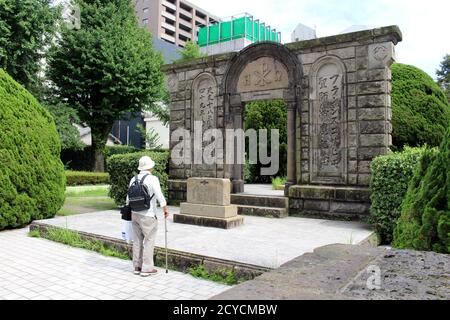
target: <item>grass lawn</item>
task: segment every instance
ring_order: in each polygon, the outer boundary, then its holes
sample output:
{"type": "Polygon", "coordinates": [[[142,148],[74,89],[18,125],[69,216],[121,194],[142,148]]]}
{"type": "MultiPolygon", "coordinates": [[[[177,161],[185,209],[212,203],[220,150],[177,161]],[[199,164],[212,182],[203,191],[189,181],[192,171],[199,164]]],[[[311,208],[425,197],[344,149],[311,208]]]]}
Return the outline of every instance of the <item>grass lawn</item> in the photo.
{"type": "Polygon", "coordinates": [[[101,211],[112,210],[117,209],[117,207],[112,199],[108,197],[109,186],[84,186],[82,187],[67,187],[66,192],[66,200],[63,207],[58,213],[59,216],[65,216],[101,211]]]}

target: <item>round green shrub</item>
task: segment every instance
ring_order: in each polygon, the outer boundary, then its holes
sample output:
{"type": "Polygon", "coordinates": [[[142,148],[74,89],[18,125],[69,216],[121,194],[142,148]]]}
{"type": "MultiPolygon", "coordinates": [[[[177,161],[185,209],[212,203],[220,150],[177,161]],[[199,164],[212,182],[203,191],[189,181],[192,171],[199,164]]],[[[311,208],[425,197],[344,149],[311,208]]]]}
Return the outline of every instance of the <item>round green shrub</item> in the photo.
{"type": "Polygon", "coordinates": [[[33,96],[2,70],[0,69],[0,184],[0,229],[21,227],[34,220],[54,217],[63,204],[64,200],[65,180],[64,168],[60,158],[60,142],[54,121],[50,113],[39,104],[33,96]]]}
{"type": "Polygon", "coordinates": [[[139,173],[138,169],[139,159],[143,156],[150,156],[155,163],[155,167],[153,170],[153,174],[159,178],[162,190],[167,200],[168,188],[168,167],[169,151],[164,152],[146,151],[144,152],[110,156],[107,161],[107,168],[110,178],[110,190],[109,194],[112,199],[114,199],[117,205],[124,205],[129,185],[131,178],[139,173]]]}
{"type": "Polygon", "coordinates": [[[445,95],[441,89],[428,74],[414,66],[396,63],[392,67],[392,105],[393,143],[396,148],[400,149],[407,145],[411,147],[420,146],[426,144],[432,147],[439,146],[444,136],[448,123],[450,123],[450,106],[445,95]]]}

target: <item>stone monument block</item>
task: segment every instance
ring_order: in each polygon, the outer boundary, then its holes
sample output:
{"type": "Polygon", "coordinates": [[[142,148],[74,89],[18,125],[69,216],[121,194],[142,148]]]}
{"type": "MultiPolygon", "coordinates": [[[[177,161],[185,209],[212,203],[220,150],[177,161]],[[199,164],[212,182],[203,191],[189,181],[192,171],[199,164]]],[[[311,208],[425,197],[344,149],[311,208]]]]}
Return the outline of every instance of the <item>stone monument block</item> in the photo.
{"type": "Polygon", "coordinates": [[[174,223],[188,224],[226,229],[234,228],[243,224],[243,217],[238,215],[237,207],[230,204],[230,200],[231,184],[229,179],[209,178],[191,178],[187,180],[187,202],[181,203],[179,214],[174,214],[174,223]]]}
{"type": "Polygon", "coordinates": [[[188,179],[187,186],[187,202],[191,204],[202,204],[207,205],[226,206],[230,206],[230,192],[231,184],[229,179],[212,179],[196,178],[188,179]]]}

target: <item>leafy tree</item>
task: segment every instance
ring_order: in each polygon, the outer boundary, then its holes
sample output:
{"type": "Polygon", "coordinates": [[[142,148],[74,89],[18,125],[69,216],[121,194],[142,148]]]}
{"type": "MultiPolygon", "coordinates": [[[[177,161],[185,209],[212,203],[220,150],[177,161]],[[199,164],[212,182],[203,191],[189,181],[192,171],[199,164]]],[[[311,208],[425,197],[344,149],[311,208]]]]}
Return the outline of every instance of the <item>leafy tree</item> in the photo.
{"type": "Polygon", "coordinates": [[[190,40],[188,42],[187,40],[185,47],[182,49],[178,51],[180,53],[181,57],[178,61],[184,61],[197,58],[202,58],[207,56],[207,54],[201,52],[199,46],[194,42],[190,40]]]}
{"type": "Polygon", "coordinates": [[[78,115],[75,109],[74,109],[69,106],[62,103],[53,104],[43,105],[52,115],[54,119],[61,142],[62,150],[82,150],[85,146],[81,140],[79,132],[77,128],[72,124],[78,123],[79,125],[80,121],[78,115]]]}
{"type": "MultiPolygon", "coordinates": [[[[250,103],[245,106],[245,130],[252,129],[257,131],[261,129],[268,129],[268,153],[271,149],[270,133],[273,128],[279,130],[280,147],[279,151],[280,155],[280,166],[278,176],[282,177],[287,175],[287,112],[285,103],[281,100],[275,100],[271,101],[258,101],[250,103]]],[[[271,183],[271,177],[260,175],[261,164],[250,164],[247,160],[246,165],[248,168],[243,169],[247,180],[246,182],[253,183],[258,182],[271,183]]],[[[262,146],[258,141],[258,149],[262,146]]],[[[248,146],[246,149],[249,150],[248,146]]]]}
{"type": "Polygon", "coordinates": [[[406,145],[413,147],[425,145],[438,147],[444,136],[447,126],[450,121],[450,106],[444,94],[441,89],[428,74],[414,66],[396,63],[392,67],[392,105],[393,145],[399,149],[406,145]]]}
{"type": "Polygon", "coordinates": [[[150,111],[156,102],[162,100],[164,79],[161,69],[163,57],[153,49],[151,36],[149,32],[138,26],[132,1],[126,0],[75,0],[74,4],[79,6],[81,15],[81,28],[75,31],[63,25],[59,39],[50,51],[49,68],[49,76],[55,85],[55,93],[67,103],[76,109],[81,120],[91,126],[92,138],[92,169],[96,171],[104,171],[104,150],[108,135],[115,120],[123,118],[128,112],[135,113],[144,110],[150,111]]]}
{"type": "Polygon", "coordinates": [[[45,56],[45,49],[49,44],[54,34],[56,21],[59,14],[59,7],[55,6],[51,6],[51,0],[0,0],[0,68],[2,68],[14,78],[19,83],[36,95],[39,89],[40,82],[38,76],[42,60],[45,56]]]}
{"type": "Polygon", "coordinates": [[[436,73],[438,77],[438,83],[444,91],[446,94],[447,98],[450,104],[450,55],[446,54],[443,60],[440,65],[440,70],[437,70],[436,73]]]}
{"type": "Polygon", "coordinates": [[[436,153],[429,149],[421,158],[410,183],[405,199],[402,205],[402,212],[394,233],[394,246],[400,248],[410,248],[418,250],[431,250],[443,253],[450,253],[450,125],[438,153],[436,153]]]}

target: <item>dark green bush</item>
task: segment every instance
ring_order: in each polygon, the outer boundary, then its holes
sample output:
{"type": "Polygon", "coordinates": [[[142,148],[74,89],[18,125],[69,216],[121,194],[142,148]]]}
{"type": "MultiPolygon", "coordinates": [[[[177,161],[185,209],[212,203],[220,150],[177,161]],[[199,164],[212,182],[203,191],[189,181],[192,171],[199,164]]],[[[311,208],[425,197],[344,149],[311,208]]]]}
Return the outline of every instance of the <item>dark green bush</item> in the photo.
{"type": "Polygon", "coordinates": [[[76,171],[66,171],[67,185],[70,186],[96,185],[101,184],[109,184],[109,174],[107,173],[88,172],[76,171]]]}
{"type": "Polygon", "coordinates": [[[401,212],[401,207],[403,200],[408,188],[408,185],[418,160],[424,151],[424,149],[414,148],[407,148],[402,152],[398,152],[378,157],[373,160],[371,168],[372,172],[371,185],[370,183],[371,193],[371,215],[370,222],[373,223],[382,243],[389,244],[392,242],[394,229],[401,212]]]}
{"type": "Polygon", "coordinates": [[[450,107],[446,97],[441,89],[427,73],[413,66],[395,63],[392,67],[392,105],[393,143],[396,148],[400,149],[406,145],[413,147],[427,145],[432,147],[439,146],[445,134],[446,129],[450,120],[450,107]]]}
{"type": "MultiPolygon", "coordinates": [[[[280,148],[279,152],[280,156],[280,166],[278,174],[275,176],[286,176],[287,172],[287,110],[284,101],[280,100],[274,100],[270,101],[259,101],[250,103],[245,106],[245,130],[252,129],[257,131],[260,129],[268,129],[268,144],[269,142],[268,152],[271,152],[270,131],[272,129],[278,129],[280,137],[280,148]]],[[[260,172],[261,164],[251,164],[247,161],[244,169],[246,178],[245,182],[250,183],[270,183],[273,177],[269,176],[261,176],[260,172]]],[[[248,150],[248,140],[246,150],[248,150]]],[[[258,149],[260,145],[258,141],[258,149]]]]}
{"type": "Polygon", "coordinates": [[[427,150],[424,154],[416,168],[403,203],[401,215],[394,233],[394,246],[398,248],[408,248],[418,250],[430,250],[442,253],[450,253],[450,126],[438,152],[427,150]]]}
{"type": "MultiPolygon", "coordinates": [[[[92,151],[90,146],[86,146],[83,150],[63,150],[61,153],[61,159],[67,169],[79,171],[89,171],[92,169],[91,166],[92,151]]],[[[126,154],[130,153],[139,152],[139,150],[132,146],[122,145],[116,146],[107,146],[105,150],[105,168],[106,166],[107,158],[114,155],[119,154],[126,154]]]]}
{"type": "Polygon", "coordinates": [[[50,113],[37,102],[35,98],[8,75],[0,69],[0,219],[0,229],[22,227],[33,220],[54,217],[64,203],[65,180],[64,169],[59,157],[61,145],[54,121],[50,113]]]}
{"type": "Polygon", "coordinates": [[[146,151],[142,152],[122,155],[115,155],[110,157],[107,162],[107,169],[109,173],[111,186],[109,196],[114,199],[117,205],[123,205],[126,200],[126,196],[130,181],[138,172],[138,167],[139,159],[143,156],[150,156],[156,164],[155,168],[153,170],[153,174],[159,178],[163,192],[167,198],[168,188],[168,175],[167,170],[168,166],[169,152],[160,152],[146,151]]]}

